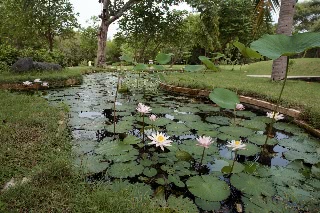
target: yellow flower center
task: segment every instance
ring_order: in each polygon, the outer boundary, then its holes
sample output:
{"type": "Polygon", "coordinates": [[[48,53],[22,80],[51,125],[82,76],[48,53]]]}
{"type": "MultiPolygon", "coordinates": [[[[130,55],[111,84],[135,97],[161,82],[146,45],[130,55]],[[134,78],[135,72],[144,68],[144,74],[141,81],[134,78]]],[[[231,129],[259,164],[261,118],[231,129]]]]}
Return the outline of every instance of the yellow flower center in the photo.
{"type": "Polygon", "coordinates": [[[161,136],[163,135],[159,135],[157,136],[157,140],[160,144],[161,143],[165,141],[165,137],[161,136]]]}
{"type": "Polygon", "coordinates": [[[235,141],[235,145],[238,146],[242,143],[239,141],[235,141]]]}

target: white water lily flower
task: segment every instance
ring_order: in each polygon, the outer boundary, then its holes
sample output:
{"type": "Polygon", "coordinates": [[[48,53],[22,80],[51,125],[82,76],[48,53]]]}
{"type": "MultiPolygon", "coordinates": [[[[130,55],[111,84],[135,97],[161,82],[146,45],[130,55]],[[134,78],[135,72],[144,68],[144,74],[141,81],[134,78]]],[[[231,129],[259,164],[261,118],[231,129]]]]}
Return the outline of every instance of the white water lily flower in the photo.
{"type": "Polygon", "coordinates": [[[42,86],[45,87],[49,87],[49,83],[47,82],[42,82],[42,86]]]}
{"type": "Polygon", "coordinates": [[[241,111],[245,109],[244,105],[240,104],[237,104],[236,107],[236,109],[241,111]]]}
{"type": "Polygon", "coordinates": [[[276,121],[283,119],[284,119],[284,115],[279,113],[280,112],[274,113],[276,112],[267,112],[267,117],[271,118],[272,120],[273,116],[276,121]]]}
{"type": "Polygon", "coordinates": [[[228,142],[228,144],[226,146],[233,149],[231,150],[234,151],[240,149],[246,149],[245,146],[246,148],[246,144],[243,144],[241,140],[237,141],[235,140],[230,141],[232,142],[228,142]]]}
{"type": "Polygon", "coordinates": [[[147,137],[152,140],[152,142],[147,144],[155,144],[157,148],[159,145],[160,147],[164,152],[164,147],[167,146],[173,146],[171,145],[172,141],[167,139],[170,137],[168,136],[166,136],[162,133],[157,132],[156,134],[153,134],[150,136],[147,137]]]}
{"type": "Polygon", "coordinates": [[[195,140],[199,141],[197,142],[199,143],[195,145],[201,146],[207,148],[209,148],[209,145],[213,143],[212,139],[209,135],[208,137],[204,136],[201,136],[195,140]]]}
{"type": "Polygon", "coordinates": [[[155,121],[157,119],[156,115],[152,114],[149,118],[151,121],[155,121]]]}
{"type": "Polygon", "coordinates": [[[139,112],[145,114],[150,112],[151,110],[151,108],[141,103],[139,103],[137,108],[135,109],[139,112]]]}
{"type": "Polygon", "coordinates": [[[28,86],[32,85],[32,82],[28,81],[24,81],[23,84],[23,85],[28,86]]]}
{"type": "Polygon", "coordinates": [[[34,83],[41,83],[41,80],[40,79],[36,79],[35,78],[34,83]]]}

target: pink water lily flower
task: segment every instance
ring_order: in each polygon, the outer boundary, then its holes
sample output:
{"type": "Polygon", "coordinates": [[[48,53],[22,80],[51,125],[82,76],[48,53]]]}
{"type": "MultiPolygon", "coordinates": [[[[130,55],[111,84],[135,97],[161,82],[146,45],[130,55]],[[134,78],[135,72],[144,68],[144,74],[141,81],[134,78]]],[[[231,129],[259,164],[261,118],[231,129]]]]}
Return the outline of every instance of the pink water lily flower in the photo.
{"type": "Polygon", "coordinates": [[[149,118],[150,120],[154,122],[154,120],[155,122],[157,118],[156,115],[152,114],[149,118]]]}
{"type": "Polygon", "coordinates": [[[284,119],[284,115],[279,113],[280,112],[274,113],[276,112],[267,112],[267,117],[271,118],[275,117],[273,118],[277,121],[283,119],[284,119]]]}
{"type": "Polygon", "coordinates": [[[150,112],[151,110],[151,108],[141,103],[139,103],[137,108],[136,109],[137,111],[143,114],[146,114],[150,112]]]}
{"type": "Polygon", "coordinates": [[[164,152],[164,147],[169,146],[173,146],[171,145],[172,141],[167,139],[169,139],[169,136],[166,136],[162,133],[157,132],[156,134],[154,133],[150,136],[147,137],[153,141],[151,143],[147,143],[151,145],[154,144],[156,145],[156,147],[160,146],[160,147],[164,152]]]}
{"type": "Polygon", "coordinates": [[[243,105],[239,103],[239,104],[236,105],[236,109],[241,111],[245,109],[244,105],[243,105]]]}
{"type": "Polygon", "coordinates": [[[40,79],[36,79],[35,78],[34,83],[41,83],[41,80],[40,79]]]}
{"type": "Polygon", "coordinates": [[[49,83],[47,82],[42,82],[42,86],[45,87],[49,87],[49,83]]]}
{"type": "Polygon", "coordinates": [[[209,135],[208,137],[204,136],[201,136],[195,140],[199,141],[197,142],[199,143],[195,145],[201,146],[207,148],[209,148],[209,145],[213,143],[212,139],[209,135]]]}
{"type": "Polygon", "coordinates": [[[234,151],[240,149],[246,149],[245,146],[246,148],[246,144],[243,144],[241,140],[237,141],[235,140],[230,141],[232,142],[228,142],[228,144],[226,146],[233,149],[231,150],[234,151]]]}
{"type": "Polygon", "coordinates": [[[32,82],[28,81],[24,81],[23,84],[23,85],[28,86],[32,85],[32,82]]]}

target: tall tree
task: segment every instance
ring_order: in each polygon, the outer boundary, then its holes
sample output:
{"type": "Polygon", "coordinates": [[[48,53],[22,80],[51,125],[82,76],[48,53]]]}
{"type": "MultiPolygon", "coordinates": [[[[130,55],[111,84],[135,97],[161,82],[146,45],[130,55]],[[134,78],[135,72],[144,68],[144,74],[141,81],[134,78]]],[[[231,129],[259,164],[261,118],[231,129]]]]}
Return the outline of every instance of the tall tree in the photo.
{"type": "Polygon", "coordinates": [[[296,11],[294,15],[294,28],[295,32],[304,32],[309,31],[307,32],[312,32],[320,31],[320,0],[311,0],[313,1],[308,1],[299,3],[299,1],[296,5],[296,11]]]}
{"type": "MultiPolygon", "coordinates": [[[[282,0],[281,3],[277,29],[277,34],[281,34],[288,35],[288,36],[292,35],[293,24],[293,20],[295,9],[296,0],[282,0]]],[[[287,63],[287,56],[283,56],[273,61],[272,72],[271,79],[275,81],[281,80],[285,78],[286,69],[287,63]]]]}
{"type": "Polygon", "coordinates": [[[129,10],[133,8],[134,5],[140,2],[154,2],[158,4],[164,4],[169,5],[175,2],[179,2],[181,0],[152,0],[154,1],[148,0],[127,0],[129,1],[121,0],[114,0],[113,2],[110,0],[99,0],[99,3],[102,3],[103,7],[100,17],[101,19],[101,24],[99,29],[98,38],[97,64],[97,66],[101,66],[105,63],[106,57],[106,43],[107,39],[108,29],[111,24],[117,20],[122,16],[129,10]]]}

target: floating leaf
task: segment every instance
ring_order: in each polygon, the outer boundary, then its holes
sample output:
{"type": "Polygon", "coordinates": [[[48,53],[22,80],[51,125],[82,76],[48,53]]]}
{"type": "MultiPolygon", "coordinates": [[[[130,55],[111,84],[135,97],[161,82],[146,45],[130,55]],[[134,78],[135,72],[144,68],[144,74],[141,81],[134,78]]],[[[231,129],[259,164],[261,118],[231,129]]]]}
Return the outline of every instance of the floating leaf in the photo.
{"type": "Polygon", "coordinates": [[[240,174],[235,174],[231,176],[230,181],[232,185],[241,191],[247,194],[255,196],[265,195],[268,196],[272,196],[275,194],[275,190],[270,180],[266,179],[258,178],[248,174],[244,173],[238,173],[240,174]]]}
{"type": "Polygon", "coordinates": [[[190,161],[192,158],[192,157],[188,152],[184,151],[182,151],[178,150],[176,153],[176,158],[180,160],[186,161],[190,161]]]}
{"type": "Polygon", "coordinates": [[[188,132],[190,129],[185,125],[181,123],[170,123],[172,124],[168,124],[166,127],[167,131],[168,131],[173,134],[180,134],[184,132],[188,132]]]}
{"type": "Polygon", "coordinates": [[[206,121],[210,122],[211,123],[222,125],[229,125],[231,121],[230,120],[229,118],[221,116],[209,116],[211,117],[206,117],[206,121]]]}
{"type": "Polygon", "coordinates": [[[140,138],[137,137],[132,135],[128,135],[123,141],[123,144],[137,144],[141,142],[140,138]]]}
{"type": "Polygon", "coordinates": [[[301,181],[303,181],[305,178],[302,174],[297,171],[290,169],[279,167],[272,167],[270,170],[271,175],[272,173],[271,179],[275,184],[280,185],[286,186],[287,185],[291,186],[292,185],[299,186],[301,181]]]}
{"type": "Polygon", "coordinates": [[[199,104],[197,107],[200,111],[205,112],[220,112],[220,107],[213,106],[208,104],[199,104]]]}
{"type": "Polygon", "coordinates": [[[250,111],[236,111],[236,115],[239,117],[249,118],[253,118],[257,116],[256,114],[250,111]]]}
{"type": "Polygon", "coordinates": [[[302,132],[304,132],[304,130],[295,125],[287,123],[281,122],[277,122],[272,126],[275,128],[279,130],[284,130],[282,131],[288,132],[294,134],[298,134],[302,132]]]}
{"type": "Polygon", "coordinates": [[[229,187],[225,182],[220,180],[216,177],[211,176],[207,175],[202,175],[204,176],[194,176],[188,179],[186,183],[188,190],[195,196],[205,200],[212,201],[221,201],[225,199],[230,195],[230,191],[229,187]]]}
{"type": "Polygon", "coordinates": [[[197,198],[195,198],[195,203],[202,209],[206,211],[215,211],[219,210],[221,206],[220,203],[221,202],[212,202],[197,198]]]}
{"type": "Polygon", "coordinates": [[[122,178],[133,177],[142,173],[144,168],[142,165],[138,165],[136,162],[130,162],[126,163],[116,163],[111,166],[108,170],[108,175],[109,175],[116,178],[122,178]]]}
{"type": "Polygon", "coordinates": [[[91,155],[80,158],[78,158],[75,164],[80,170],[86,174],[93,174],[102,172],[108,168],[109,167],[109,163],[102,160],[101,156],[93,156],[91,155]]]}
{"type": "Polygon", "coordinates": [[[240,101],[238,95],[234,92],[230,90],[222,88],[215,88],[209,95],[210,100],[211,100],[219,106],[223,108],[230,109],[235,109],[236,105],[236,104],[240,103],[240,101]]]}
{"type": "Polygon", "coordinates": [[[143,174],[147,176],[148,177],[152,177],[156,175],[157,174],[157,170],[153,168],[146,168],[143,170],[143,174]]]}
{"type": "Polygon", "coordinates": [[[196,72],[201,71],[205,69],[205,67],[201,65],[186,65],[184,69],[185,71],[192,72],[196,72]]]}
{"type": "Polygon", "coordinates": [[[244,150],[239,150],[237,153],[240,155],[249,156],[253,156],[259,153],[260,151],[261,153],[261,149],[257,146],[253,144],[250,143],[246,143],[246,149],[244,150]]]}
{"type": "Polygon", "coordinates": [[[180,112],[195,113],[200,111],[200,110],[194,107],[180,107],[176,109],[180,112]]]}
{"type": "MultiPolygon", "coordinates": [[[[248,141],[254,143],[258,145],[264,145],[266,140],[266,135],[265,135],[253,134],[255,135],[251,135],[248,137],[248,141]]],[[[269,138],[267,144],[270,145],[274,145],[278,143],[278,141],[277,140],[273,138],[269,138]]]]}
{"type": "Polygon", "coordinates": [[[291,161],[295,160],[300,159],[304,160],[306,163],[315,164],[319,162],[320,162],[320,156],[318,154],[314,153],[308,153],[302,152],[291,150],[284,152],[283,154],[287,160],[291,161]]]}
{"type": "Polygon", "coordinates": [[[181,196],[177,198],[175,196],[171,195],[168,199],[167,204],[168,204],[168,208],[174,211],[175,212],[183,212],[194,213],[198,213],[198,209],[196,205],[188,198],[183,198],[183,196],[181,196]]]}
{"type": "Polygon", "coordinates": [[[181,121],[188,122],[197,122],[198,124],[199,120],[201,123],[201,117],[197,115],[191,114],[176,114],[178,115],[174,115],[175,119],[177,119],[181,121]]]}
{"type": "Polygon", "coordinates": [[[219,172],[221,171],[223,167],[228,166],[229,166],[229,162],[228,162],[224,160],[215,160],[214,162],[210,167],[210,171],[219,171],[219,172]]]}
{"type": "Polygon", "coordinates": [[[254,196],[249,198],[244,197],[242,198],[246,212],[253,213],[259,212],[260,213],[280,212],[286,212],[290,213],[291,212],[296,212],[291,209],[293,211],[290,211],[290,206],[284,205],[284,203],[276,202],[276,200],[269,197],[254,196]]]}
{"type": "Polygon", "coordinates": [[[119,141],[103,141],[95,151],[98,154],[106,156],[118,155],[122,155],[127,154],[128,151],[133,149],[133,147],[132,146],[119,141]]]}
{"type": "MultiPolygon", "coordinates": [[[[202,130],[198,130],[197,135],[200,136],[208,136],[213,137],[211,138],[217,137],[220,132],[219,132],[215,130],[208,130],[206,131],[202,130]]],[[[200,128],[199,125],[198,128],[200,128]]]]}
{"type": "MultiPolygon", "coordinates": [[[[119,121],[115,126],[115,132],[118,133],[125,133],[129,131],[130,130],[132,130],[132,122],[126,121],[119,121]]],[[[112,124],[113,125],[108,125],[106,128],[106,129],[108,132],[112,132],[113,134],[114,130],[114,125],[112,124]]]]}
{"type": "Polygon", "coordinates": [[[265,131],[264,130],[266,129],[266,125],[265,123],[261,121],[249,120],[245,120],[241,122],[240,121],[239,125],[250,129],[258,131],[257,130],[265,131]]]}
{"type": "Polygon", "coordinates": [[[223,126],[217,129],[219,130],[219,131],[230,135],[235,137],[235,139],[237,139],[241,137],[246,137],[253,134],[254,132],[250,129],[244,127],[230,126],[223,126]]]}
{"type": "Polygon", "coordinates": [[[176,186],[181,187],[185,187],[185,184],[181,181],[179,176],[168,175],[168,180],[176,185],[176,186]]]}
{"type": "Polygon", "coordinates": [[[169,63],[171,60],[171,56],[170,54],[160,53],[156,56],[156,60],[159,64],[163,64],[161,65],[169,63]]]}

